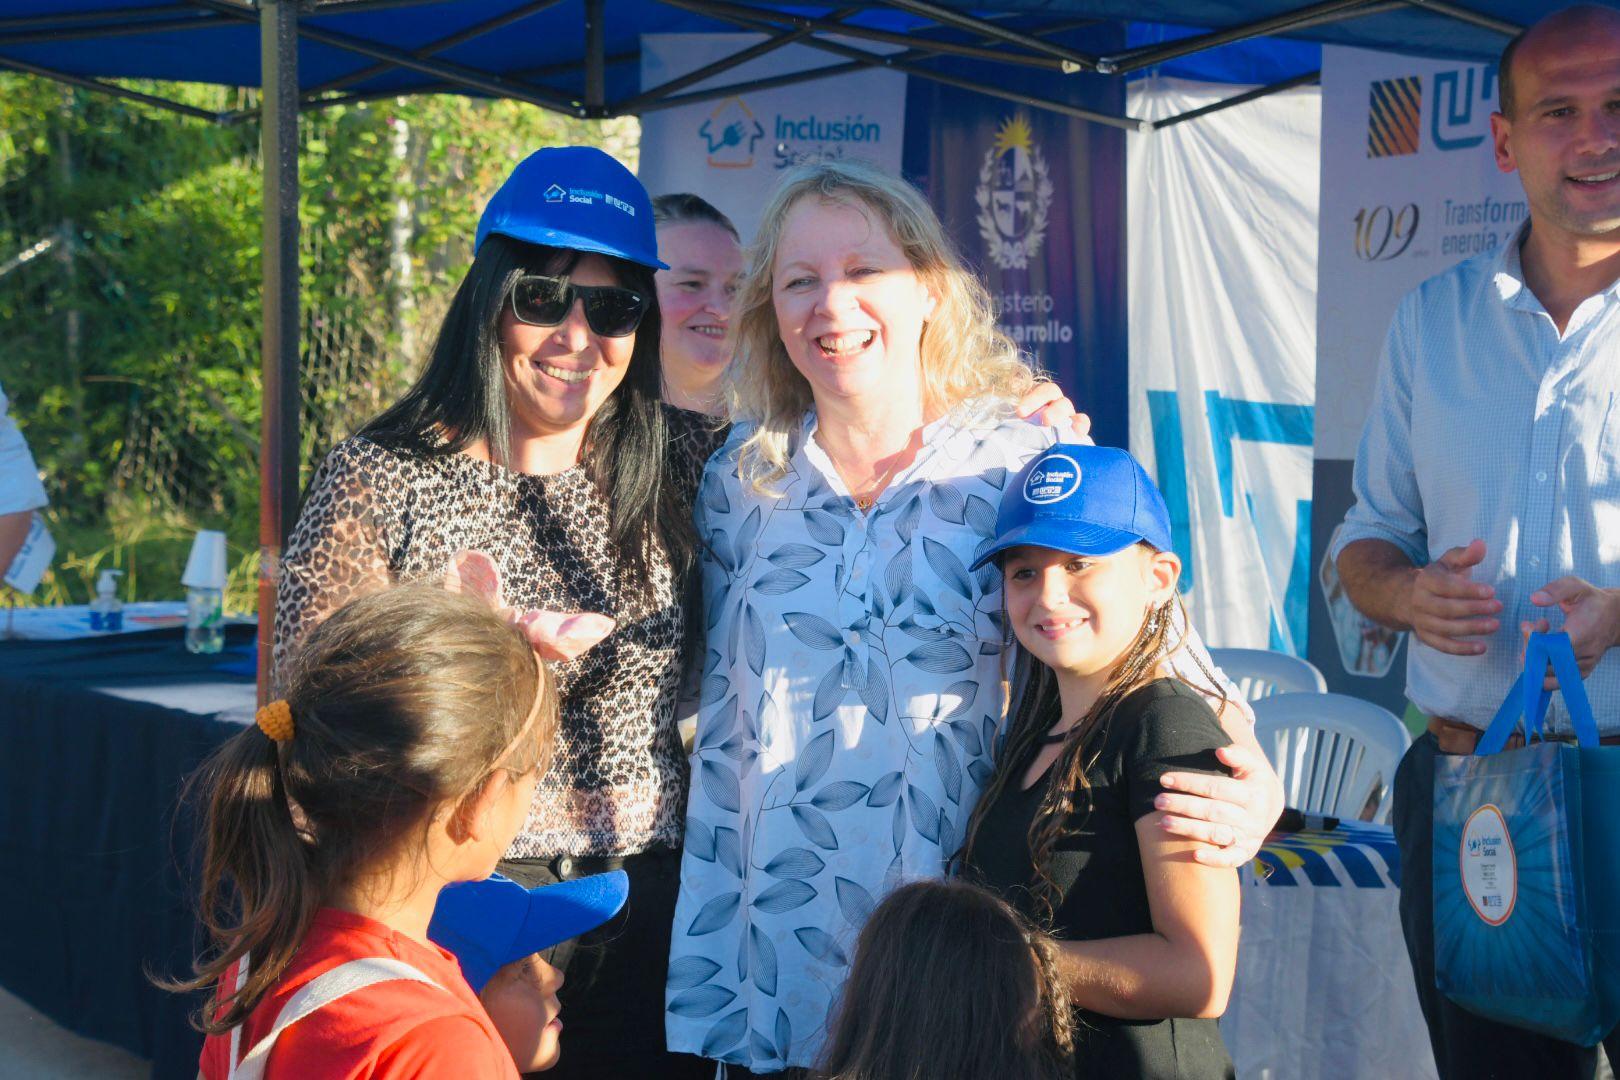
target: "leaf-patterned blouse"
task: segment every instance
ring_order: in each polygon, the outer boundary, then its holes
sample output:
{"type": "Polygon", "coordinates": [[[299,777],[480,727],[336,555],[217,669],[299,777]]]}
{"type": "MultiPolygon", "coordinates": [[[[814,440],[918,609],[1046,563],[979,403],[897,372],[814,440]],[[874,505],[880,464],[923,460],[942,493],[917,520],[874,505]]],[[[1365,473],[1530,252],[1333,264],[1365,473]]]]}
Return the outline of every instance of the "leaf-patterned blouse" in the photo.
{"type": "MultiPolygon", "coordinates": [[[[765,1071],[812,1064],[825,1039],[829,1011],[844,980],[858,933],[877,900],[905,881],[942,876],[992,767],[991,750],[1004,716],[1004,631],[1000,568],[966,569],[993,537],[1002,488],[1029,458],[1055,441],[1057,432],[1009,417],[1006,405],[980,401],[926,427],[920,453],[863,516],[814,436],[815,415],[807,415],[777,499],[744,490],[737,473],[737,451],[749,432],[739,424],[705,469],[695,515],[706,549],[703,568],[707,637],[683,857],[666,995],[668,1047],[765,1071]]],[[[1194,630],[1170,667],[1196,686],[1215,670],[1194,630]]]]}
{"type": "Polygon", "coordinates": [[[667,995],[669,1047],[766,1071],[811,1064],[823,1041],[829,1007],[842,983],[858,931],[877,899],[903,881],[940,876],[990,770],[989,744],[1003,717],[1001,581],[999,568],[966,569],[993,535],[1002,486],[1028,458],[1055,440],[1053,430],[1007,418],[1004,407],[972,405],[928,426],[918,455],[863,516],[813,435],[816,418],[807,416],[778,499],[743,490],[735,457],[748,432],[739,426],[707,467],[699,494],[698,527],[707,545],[704,570],[707,647],[667,995]]]}

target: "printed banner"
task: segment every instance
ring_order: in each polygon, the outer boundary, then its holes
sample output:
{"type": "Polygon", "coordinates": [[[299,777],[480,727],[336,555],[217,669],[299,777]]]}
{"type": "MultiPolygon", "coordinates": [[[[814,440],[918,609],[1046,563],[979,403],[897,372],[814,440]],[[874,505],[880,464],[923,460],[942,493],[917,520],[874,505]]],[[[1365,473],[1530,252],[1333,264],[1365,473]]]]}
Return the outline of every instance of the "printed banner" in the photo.
{"type": "MultiPolygon", "coordinates": [[[[1128,371],[1125,334],[1123,131],[1046,110],[1027,108],[971,91],[919,79],[912,81],[908,102],[907,175],[922,186],[956,244],[990,290],[1000,326],[1092,416],[1097,443],[1126,446],[1128,371]]],[[[1122,82],[1097,76],[1072,75],[1059,82],[1046,73],[1006,68],[991,74],[965,61],[950,72],[1041,96],[1063,92],[1068,103],[1116,116],[1124,110],[1122,82]]],[[[1076,48],[1105,52],[1123,39],[1115,27],[1093,30],[1076,48]]]]}
{"type": "Polygon", "coordinates": [[[1457,262],[1505,242],[1524,221],[1528,210],[1516,175],[1499,172],[1494,161],[1488,122],[1497,100],[1496,67],[1325,46],[1322,69],[1322,127],[1317,370],[1312,563],[1318,585],[1310,599],[1310,655],[1334,689],[1379,701],[1399,713],[1404,707],[1404,665],[1395,665],[1403,637],[1365,620],[1350,604],[1325,553],[1350,504],[1353,459],[1370,405],[1383,341],[1398,300],[1410,289],[1457,262]]]}
{"type": "MultiPolygon", "coordinates": [[[[653,195],[680,192],[697,193],[732,218],[746,243],[756,230],[759,216],[781,170],[799,162],[828,156],[859,158],[899,172],[902,158],[907,77],[890,71],[872,70],[704,101],[648,113],[642,118],[639,177],[653,195]]],[[[648,34],[641,37],[641,85],[645,91],[739,52],[766,39],[759,34],[648,34]]],[[[788,45],[678,92],[687,93],[836,64],[838,57],[810,47],[788,45]]],[[[881,46],[851,41],[867,51],[883,51],[881,46]]]]}
{"type": "MultiPolygon", "coordinates": [[[[1200,632],[1211,646],[1266,648],[1303,656],[1308,608],[1312,438],[1314,405],[1317,159],[1320,99],[1316,88],[1300,88],[1127,139],[1132,449],[1156,477],[1170,511],[1176,552],[1182,559],[1181,587],[1200,632]]],[[[1163,120],[1234,96],[1242,87],[1154,77],[1132,84],[1130,115],[1163,120]]]]}

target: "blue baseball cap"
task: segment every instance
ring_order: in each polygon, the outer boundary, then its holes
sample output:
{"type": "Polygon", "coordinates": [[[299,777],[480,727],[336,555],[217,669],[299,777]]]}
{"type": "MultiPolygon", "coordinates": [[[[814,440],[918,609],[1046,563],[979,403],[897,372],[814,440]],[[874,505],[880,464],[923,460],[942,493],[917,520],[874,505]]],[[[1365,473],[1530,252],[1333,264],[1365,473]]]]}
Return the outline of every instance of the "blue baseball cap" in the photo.
{"type": "Polygon", "coordinates": [[[1108,556],[1142,540],[1161,551],[1172,550],[1170,520],[1162,495],[1140,464],[1126,451],[1112,447],[1059,443],[1033,458],[1006,487],[998,514],[995,540],[973,563],[975,571],[1011,547],[1033,545],[1085,556],[1108,556]]]}
{"type": "Polygon", "coordinates": [[[643,185],[622,163],[594,147],[551,147],[538,150],[519,164],[489,201],[476,229],[475,253],[490,234],[500,234],[526,243],[613,256],[656,269],[669,269],[657,256],[656,231],[651,201],[643,185]]]}
{"type": "Polygon", "coordinates": [[[629,894],[628,877],[621,869],[531,889],[496,873],[481,881],[452,884],[441,891],[428,931],[430,939],[455,955],[470,986],[479,992],[500,967],[598,927],[621,911],[629,894]]]}

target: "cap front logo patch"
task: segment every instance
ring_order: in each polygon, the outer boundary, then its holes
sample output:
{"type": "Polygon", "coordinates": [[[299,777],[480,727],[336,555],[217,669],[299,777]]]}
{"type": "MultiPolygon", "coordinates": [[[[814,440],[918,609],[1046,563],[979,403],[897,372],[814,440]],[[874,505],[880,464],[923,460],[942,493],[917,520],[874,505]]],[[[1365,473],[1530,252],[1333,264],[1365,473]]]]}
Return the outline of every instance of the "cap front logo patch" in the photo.
{"type": "Polygon", "coordinates": [[[549,203],[556,203],[561,202],[565,199],[567,192],[563,187],[554,183],[544,192],[544,199],[549,203]]]}
{"type": "Polygon", "coordinates": [[[1070,457],[1063,454],[1048,454],[1025,479],[1023,494],[1027,502],[1038,504],[1048,504],[1064,500],[1078,490],[1081,475],[1080,466],[1070,457]]]}

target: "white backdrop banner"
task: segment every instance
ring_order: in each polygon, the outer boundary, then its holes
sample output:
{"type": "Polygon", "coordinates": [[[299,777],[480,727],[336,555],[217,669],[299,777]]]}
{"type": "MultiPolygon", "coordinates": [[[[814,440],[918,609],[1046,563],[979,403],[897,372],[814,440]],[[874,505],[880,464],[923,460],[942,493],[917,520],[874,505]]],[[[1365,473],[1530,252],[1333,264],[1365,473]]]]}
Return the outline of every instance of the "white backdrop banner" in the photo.
{"type": "MultiPolygon", "coordinates": [[[[639,177],[653,195],[689,191],[709,200],[733,220],[747,243],[780,171],[798,162],[831,156],[863,159],[899,173],[902,160],[906,75],[874,69],[655,111],[642,117],[639,177]]],[[[641,86],[650,89],[736,53],[765,39],[758,34],[648,34],[641,37],[641,86]]],[[[825,66],[837,62],[831,54],[804,46],[787,46],[680,91],[691,92],[825,66]]],[[[884,51],[867,43],[850,42],[870,51],[884,51]]]]}
{"type": "Polygon", "coordinates": [[[1335,687],[1401,707],[1405,667],[1395,665],[1402,637],[1364,620],[1351,607],[1323,553],[1350,504],[1352,463],[1371,401],[1383,340],[1400,297],[1454,263],[1504,242],[1525,219],[1527,207],[1516,175],[1499,172],[1494,161],[1488,121],[1497,97],[1495,66],[1324,46],[1322,72],[1322,125],[1317,377],[1318,408],[1315,439],[1313,557],[1319,588],[1312,593],[1311,656],[1335,687]]]}
{"type": "MultiPolygon", "coordinates": [[[[1171,511],[1176,550],[1184,562],[1182,586],[1208,644],[1303,652],[1307,612],[1312,429],[1315,388],[1319,91],[1302,87],[1152,133],[1127,136],[1131,449],[1157,478],[1171,511]]],[[[1171,116],[1233,95],[1244,88],[1160,78],[1139,81],[1130,87],[1129,115],[1153,119],[1171,116]]]]}

